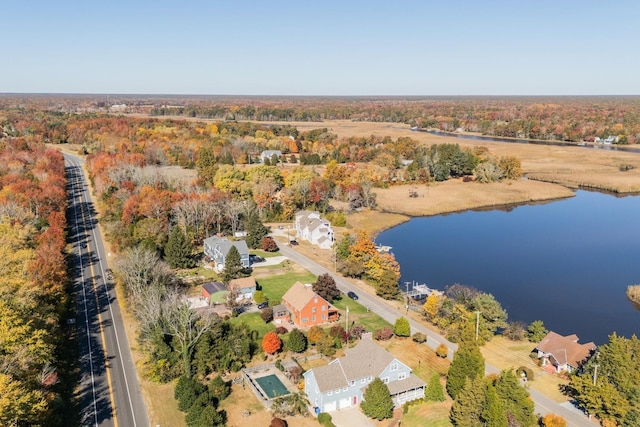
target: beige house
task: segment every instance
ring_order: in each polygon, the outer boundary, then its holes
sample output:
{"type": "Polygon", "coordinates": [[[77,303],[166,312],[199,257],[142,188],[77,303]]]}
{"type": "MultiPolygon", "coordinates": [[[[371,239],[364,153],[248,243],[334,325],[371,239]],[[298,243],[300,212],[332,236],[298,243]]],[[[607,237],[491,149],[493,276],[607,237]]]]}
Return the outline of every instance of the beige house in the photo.
{"type": "Polygon", "coordinates": [[[583,364],[592,356],[596,349],[596,345],[592,342],[581,344],[578,343],[578,336],[574,334],[567,336],[563,336],[554,332],[549,332],[536,347],[538,354],[538,358],[542,360],[542,367],[551,364],[556,368],[556,372],[562,372],[564,371],[571,372],[578,368],[583,364]]]}

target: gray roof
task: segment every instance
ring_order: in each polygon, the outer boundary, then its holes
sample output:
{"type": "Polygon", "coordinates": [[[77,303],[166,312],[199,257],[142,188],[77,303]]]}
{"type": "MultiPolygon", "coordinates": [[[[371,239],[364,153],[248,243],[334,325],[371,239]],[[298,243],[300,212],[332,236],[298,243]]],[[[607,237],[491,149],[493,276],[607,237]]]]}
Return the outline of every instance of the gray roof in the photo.
{"type": "Polygon", "coordinates": [[[216,237],[218,236],[213,236],[208,238],[204,242],[208,245],[214,248],[219,245],[220,251],[225,257],[232,246],[235,246],[241,255],[249,255],[249,250],[245,240],[230,241],[226,238],[216,237]]]}
{"type": "Polygon", "coordinates": [[[387,385],[392,396],[406,391],[422,387],[423,387],[427,384],[425,382],[413,374],[412,373],[409,377],[402,380],[390,381],[387,385]]]}
{"type": "Polygon", "coordinates": [[[369,338],[363,338],[355,348],[345,350],[346,355],[333,361],[327,365],[312,369],[320,391],[321,393],[347,386],[349,381],[353,381],[369,377],[378,377],[384,370],[395,358],[394,356],[376,344],[369,338]]]}
{"type": "Polygon", "coordinates": [[[213,281],[211,282],[207,282],[202,285],[203,288],[211,295],[217,292],[224,291],[226,290],[225,285],[219,282],[213,281]]]}

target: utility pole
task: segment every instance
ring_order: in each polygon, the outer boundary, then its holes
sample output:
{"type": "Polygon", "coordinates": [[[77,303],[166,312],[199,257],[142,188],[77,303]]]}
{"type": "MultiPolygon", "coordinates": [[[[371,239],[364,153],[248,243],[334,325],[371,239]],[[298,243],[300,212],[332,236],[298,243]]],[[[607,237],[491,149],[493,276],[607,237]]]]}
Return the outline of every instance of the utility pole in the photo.
{"type": "Polygon", "coordinates": [[[475,311],[476,315],[476,334],[475,339],[477,343],[479,332],[479,317],[480,311],[475,311]]]}
{"type": "Polygon", "coordinates": [[[595,387],[596,383],[597,375],[597,370],[599,366],[599,364],[595,364],[594,367],[593,386],[594,385],[595,387]]]}

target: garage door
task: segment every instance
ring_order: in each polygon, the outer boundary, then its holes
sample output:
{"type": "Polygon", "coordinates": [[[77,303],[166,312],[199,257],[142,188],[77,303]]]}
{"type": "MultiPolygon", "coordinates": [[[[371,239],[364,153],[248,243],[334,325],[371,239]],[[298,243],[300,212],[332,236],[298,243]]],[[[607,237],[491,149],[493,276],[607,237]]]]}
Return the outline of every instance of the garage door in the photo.
{"type": "Polygon", "coordinates": [[[334,402],[326,403],[325,403],[323,408],[323,412],[332,412],[336,410],[336,401],[332,401],[334,402]]]}
{"type": "Polygon", "coordinates": [[[340,400],[338,404],[338,408],[341,409],[347,408],[351,406],[350,400],[349,398],[340,399],[340,400]]]}

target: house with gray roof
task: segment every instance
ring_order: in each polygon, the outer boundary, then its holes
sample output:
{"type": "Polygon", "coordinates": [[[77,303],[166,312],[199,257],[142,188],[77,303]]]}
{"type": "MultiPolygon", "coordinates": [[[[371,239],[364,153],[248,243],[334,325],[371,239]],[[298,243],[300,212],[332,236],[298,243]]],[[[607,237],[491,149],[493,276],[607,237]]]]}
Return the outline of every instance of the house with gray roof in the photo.
{"type": "Polygon", "coordinates": [[[401,406],[404,402],[424,398],[426,383],[413,374],[408,366],[401,362],[391,354],[373,342],[370,334],[365,334],[355,348],[345,350],[345,356],[334,360],[327,365],[311,369],[303,374],[305,382],[305,392],[313,406],[319,408],[321,412],[330,412],[341,409],[358,406],[362,401],[365,390],[375,377],[379,377],[387,386],[396,407],[401,406]]]}
{"type": "Polygon", "coordinates": [[[204,240],[204,252],[205,256],[212,260],[217,271],[223,271],[225,264],[227,255],[231,247],[235,246],[240,255],[242,265],[247,268],[251,265],[248,246],[244,240],[231,241],[223,237],[213,236],[204,240]]]}
{"type": "Polygon", "coordinates": [[[330,222],[320,217],[320,213],[316,211],[310,211],[304,210],[296,213],[295,216],[295,224],[296,236],[301,239],[306,240],[313,244],[318,246],[323,249],[331,249],[334,241],[334,234],[330,222]]]}

